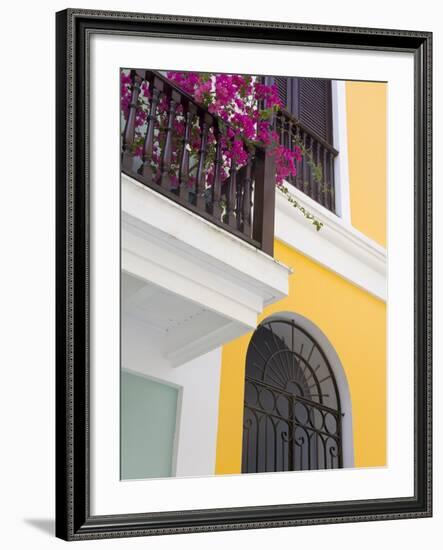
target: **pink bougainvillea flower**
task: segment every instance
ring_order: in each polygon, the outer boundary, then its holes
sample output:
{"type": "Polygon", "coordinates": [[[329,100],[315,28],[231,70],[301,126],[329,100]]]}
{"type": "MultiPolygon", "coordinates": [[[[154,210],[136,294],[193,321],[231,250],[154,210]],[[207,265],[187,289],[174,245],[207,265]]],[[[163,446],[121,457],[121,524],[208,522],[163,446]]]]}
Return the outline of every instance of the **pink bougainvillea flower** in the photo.
{"type": "MultiPolygon", "coordinates": [[[[209,187],[214,183],[216,147],[220,141],[221,153],[220,177],[223,182],[228,178],[233,161],[238,169],[248,163],[251,148],[255,145],[266,148],[267,154],[275,158],[276,184],[280,185],[286,178],[297,175],[297,162],[301,161],[302,151],[297,145],[289,149],[282,144],[273,124],[273,114],[282,107],[277,86],[263,83],[258,77],[250,75],[226,74],[169,71],[166,76],[175,85],[208,110],[219,123],[207,133],[207,143],[205,173],[205,185],[209,187]]],[[[142,82],[135,117],[135,140],[134,155],[141,156],[151,98],[151,90],[148,82],[142,82]]],[[[158,170],[161,160],[161,153],[167,130],[169,102],[165,94],[161,94],[154,123],[154,138],[155,142],[152,160],[153,167],[158,170]]],[[[173,186],[178,186],[179,168],[186,126],[183,105],[177,105],[173,128],[173,137],[172,156],[173,164],[171,178],[173,186]]],[[[195,183],[195,173],[200,153],[202,130],[202,121],[195,117],[191,122],[189,142],[186,147],[193,161],[191,165],[194,172],[188,177],[188,185],[191,190],[195,183]]],[[[121,99],[121,110],[124,120],[128,117],[132,94],[131,70],[122,70],[120,77],[121,99]]]]}

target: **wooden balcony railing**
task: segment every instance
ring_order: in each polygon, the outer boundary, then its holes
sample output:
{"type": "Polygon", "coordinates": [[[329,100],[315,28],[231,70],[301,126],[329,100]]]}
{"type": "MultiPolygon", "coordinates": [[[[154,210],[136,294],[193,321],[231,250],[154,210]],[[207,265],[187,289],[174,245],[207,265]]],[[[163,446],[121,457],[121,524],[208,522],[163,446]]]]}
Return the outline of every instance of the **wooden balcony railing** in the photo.
{"type": "Polygon", "coordinates": [[[291,150],[296,146],[301,147],[303,153],[300,161],[296,163],[297,173],[296,177],[290,176],[288,179],[290,183],[326,208],[335,213],[334,161],[339,152],[286,111],[283,110],[274,117],[274,126],[279,136],[280,143],[291,150]]]}
{"type": "Polygon", "coordinates": [[[222,141],[228,139],[220,130],[229,126],[202,106],[161,74],[154,71],[132,70],[130,74],[132,81],[131,100],[122,137],[121,170],[126,174],[169,198],[184,207],[269,254],[273,256],[275,192],[275,164],[272,156],[267,155],[265,148],[248,145],[250,151],[248,164],[238,169],[233,161],[227,175],[223,174],[222,141]],[[136,126],[139,95],[144,81],[149,84],[150,99],[147,104],[148,114],[146,122],[143,126],[143,145],[141,154],[135,151],[136,126]],[[163,117],[165,121],[160,140],[158,123],[160,102],[163,106],[163,117]],[[190,144],[197,128],[198,154],[191,152],[190,144]],[[183,126],[181,132],[177,132],[177,122],[183,126]],[[157,154],[157,167],[153,160],[157,154]]]}

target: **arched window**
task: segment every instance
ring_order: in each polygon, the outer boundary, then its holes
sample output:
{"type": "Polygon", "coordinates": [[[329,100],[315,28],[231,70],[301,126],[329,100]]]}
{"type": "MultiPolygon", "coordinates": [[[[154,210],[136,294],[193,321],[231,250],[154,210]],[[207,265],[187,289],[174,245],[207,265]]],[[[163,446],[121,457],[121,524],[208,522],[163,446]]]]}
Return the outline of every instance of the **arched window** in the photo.
{"type": "Polygon", "coordinates": [[[342,406],[336,377],[327,354],[318,340],[309,328],[309,322],[299,322],[296,315],[271,317],[262,322],[255,331],[249,345],[246,362],[243,439],[242,473],[326,469],[343,467],[343,445],[342,406]]]}

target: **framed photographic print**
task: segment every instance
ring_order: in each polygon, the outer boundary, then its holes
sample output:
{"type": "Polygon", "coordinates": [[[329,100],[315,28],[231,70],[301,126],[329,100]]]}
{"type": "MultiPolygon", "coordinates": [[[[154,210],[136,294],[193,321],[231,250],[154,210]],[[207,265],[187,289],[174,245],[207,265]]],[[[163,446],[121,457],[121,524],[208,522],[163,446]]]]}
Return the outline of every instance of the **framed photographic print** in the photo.
{"type": "Polygon", "coordinates": [[[56,535],[67,540],[423,517],[431,516],[431,33],[69,9],[57,14],[57,354],[56,535]]]}

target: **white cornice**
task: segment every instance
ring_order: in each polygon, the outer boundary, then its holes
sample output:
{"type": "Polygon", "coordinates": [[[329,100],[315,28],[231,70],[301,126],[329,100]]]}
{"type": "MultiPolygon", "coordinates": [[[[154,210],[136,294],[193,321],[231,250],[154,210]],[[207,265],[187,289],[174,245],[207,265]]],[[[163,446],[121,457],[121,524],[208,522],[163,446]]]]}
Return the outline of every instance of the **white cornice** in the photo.
{"type": "Polygon", "coordinates": [[[273,258],[233,235],[129,177],[122,174],[121,182],[122,186],[122,222],[137,227],[152,241],[164,247],[173,248],[175,252],[192,259],[195,265],[199,263],[216,271],[226,278],[233,270],[235,281],[241,281],[244,286],[261,294],[266,304],[286,296],[288,285],[288,276],[292,271],[273,258]]]}
{"type": "Polygon", "coordinates": [[[276,204],[275,237],[295,249],[349,281],[382,300],[386,301],[387,285],[386,275],[387,263],[386,249],[326,209],[292,186],[286,184],[287,189],[297,202],[324,224],[319,232],[287,199],[282,193],[277,191],[276,204]]]}
{"type": "Polygon", "coordinates": [[[165,357],[174,365],[182,364],[257,327],[257,318],[267,304],[275,302],[287,296],[291,270],[274,259],[233,235],[185,209],[173,201],[127,177],[122,175],[121,238],[121,264],[124,272],[167,293],[172,299],[171,318],[190,303],[203,313],[170,332],[165,345],[165,357]]]}

